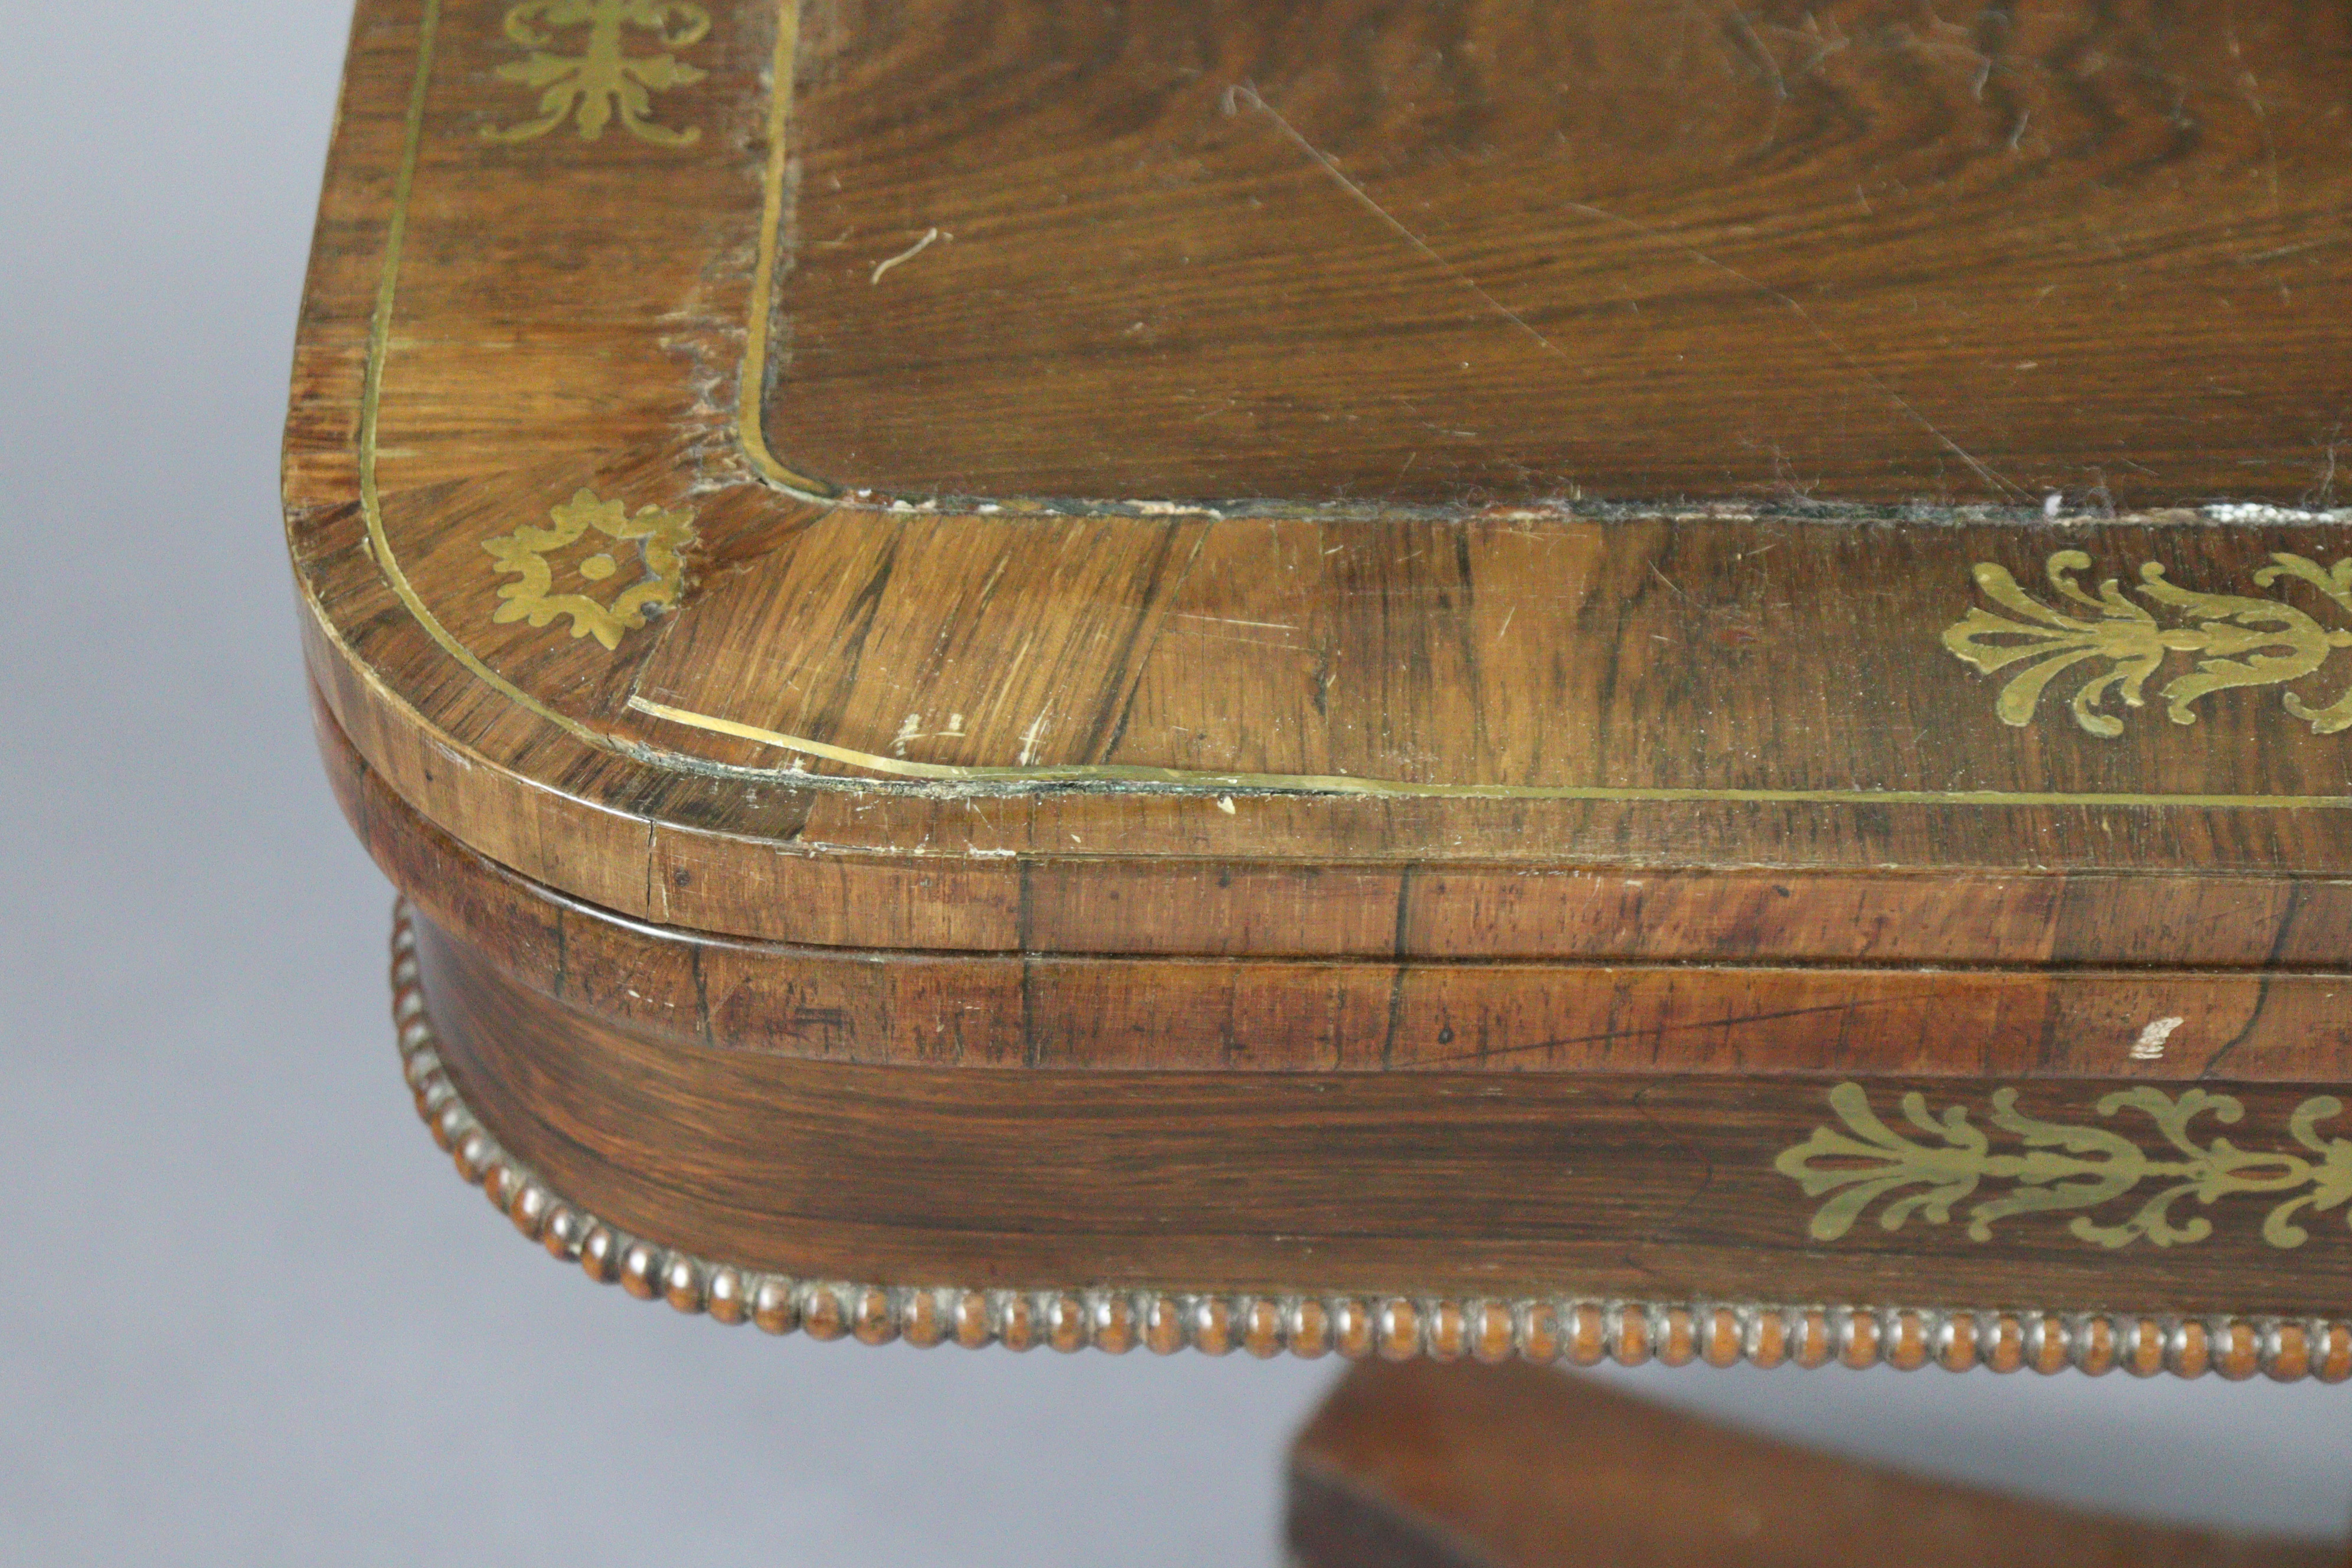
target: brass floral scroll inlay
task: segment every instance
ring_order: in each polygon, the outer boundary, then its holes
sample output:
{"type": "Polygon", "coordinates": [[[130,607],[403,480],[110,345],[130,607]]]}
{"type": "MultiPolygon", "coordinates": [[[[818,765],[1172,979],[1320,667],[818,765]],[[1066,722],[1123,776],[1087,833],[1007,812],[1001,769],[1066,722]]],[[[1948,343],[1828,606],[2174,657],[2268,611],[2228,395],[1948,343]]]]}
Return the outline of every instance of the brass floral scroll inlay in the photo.
{"type": "MultiPolygon", "coordinates": [[[[2055,608],[2032,596],[2000,564],[1979,563],[1973,575],[1979,589],[2009,615],[1979,606],[1941,637],[1950,652],[1988,675],[2021,664],[1997,698],[1996,713],[2010,726],[2027,726],[2054,678],[2080,664],[2094,665],[2066,704],[2079,727],[2095,737],[2115,738],[2124,728],[2116,702],[2127,710],[2146,706],[2145,689],[2176,652],[2196,656],[2193,666],[2173,676],[2157,693],[2174,723],[2193,724],[2195,701],[2218,689],[2289,682],[2316,671],[2337,647],[2352,647],[2352,628],[2324,626],[2305,610],[2281,599],[2200,592],[2172,584],[2158,562],[2141,564],[2136,602],[2110,577],[2092,595],[2074,576],[2092,565],[2089,555],[2072,550],[2052,553],[2045,565],[2046,579],[2065,605],[2055,608]]],[[[2262,589],[2291,577],[2309,584],[2341,610],[2352,613],[2352,558],[2325,569],[2301,555],[2277,553],[2252,579],[2262,589]]],[[[2285,710],[2324,735],[2352,728],[2352,691],[2318,709],[2293,691],[2282,694],[2285,710]]]]}
{"type": "Polygon", "coordinates": [[[559,615],[571,617],[572,637],[593,636],[609,650],[616,648],[622,632],[645,626],[648,613],[675,606],[683,584],[683,551],[694,541],[693,514],[646,506],[631,518],[621,500],[602,500],[585,487],[551,511],[553,527],[525,526],[485,543],[499,573],[518,573],[520,580],[501,585],[495,622],[509,623],[527,617],[533,627],[544,626],[559,615]],[[556,592],[554,552],[567,551],[592,533],[634,550],[594,549],[566,567],[582,583],[579,591],[556,592]],[[625,588],[606,601],[591,591],[623,573],[623,559],[633,556],[640,569],[625,588]]]}
{"type": "Polygon", "coordinates": [[[2164,1143],[2153,1152],[2112,1128],[2042,1121],[2018,1110],[2013,1088],[1994,1091],[1989,1121],[2016,1141],[2014,1151],[1996,1152],[1991,1137],[1958,1105],[1931,1117],[1922,1093],[1907,1092],[1900,1102],[1905,1120],[1926,1139],[1909,1137],[1879,1119],[1861,1085],[1846,1081],[1828,1097],[1846,1130],[1823,1126],[1778,1157],[1774,1167],[1814,1197],[1834,1194],[1811,1217],[1810,1235],[1823,1242],[1842,1237],[1876,1199],[1895,1194],[1877,1216],[1882,1229],[1898,1231],[1915,1214],[1936,1225],[1948,1222],[1954,1205],[1992,1183],[1996,1190],[1968,1211],[1967,1235],[1989,1241],[1994,1223],[2013,1215],[2045,1211],[2095,1209],[2152,1181],[2160,1186],[2119,1223],[2104,1224],[2084,1212],[2068,1227],[2075,1237],[2112,1248],[2145,1237],[2158,1247],[2200,1242],[2211,1234],[2212,1221],[2201,1215],[2177,1220],[2174,1206],[2191,1196],[2202,1206],[2233,1194],[2279,1194],[2260,1232],[2273,1247],[2298,1247],[2308,1237],[2294,1216],[2326,1212],[2352,1200],[2352,1138],[2320,1139],[2316,1125],[2341,1113],[2343,1103],[2331,1095],[2306,1099],[2291,1115],[2287,1132],[2305,1152],[2243,1151],[2223,1137],[2200,1143],[2189,1124],[2201,1114],[2231,1125],[2244,1113],[2237,1099],[2190,1088],[2176,1099],[2152,1087],[2107,1093],[2095,1106],[2103,1119],[2129,1109],[2147,1117],[2164,1143]]]}
{"type": "Polygon", "coordinates": [[[653,94],[704,79],[705,72],[667,52],[631,54],[625,46],[629,27],[650,32],[666,51],[686,48],[706,37],[711,22],[703,7],[673,0],[528,0],[507,12],[503,27],[508,37],[530,51],[525,58],[498,68],[499,79],[541,91],[538,118],[509,126],[484,128],[485,138],[509,143],[537,138],[573,118],[583,139],[596,140],[614,119],[643,141],[671,147],[691,144],[700,136],[698,127],[672,128],[651,120],[653,94]],[[581,54],[562,54],[553,50],[558,33],[584,26],[587,30],[581,54]]]}

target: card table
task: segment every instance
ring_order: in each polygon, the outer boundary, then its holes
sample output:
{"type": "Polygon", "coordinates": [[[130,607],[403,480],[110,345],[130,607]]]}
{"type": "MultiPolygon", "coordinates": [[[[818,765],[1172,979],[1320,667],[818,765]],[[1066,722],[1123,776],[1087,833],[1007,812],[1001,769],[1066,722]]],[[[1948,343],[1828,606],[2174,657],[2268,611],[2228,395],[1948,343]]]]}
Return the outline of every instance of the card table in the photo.
{"type": "Polygon", "coordinates": [[[1295,1456],[1291,1547],[1301,1563],[1865,1562],[2326,1561],[2312,1549],[2098,1523],[1706,1433],[1522,1363],[1737,1362],[2344,1380],[2352,1360],[2352,12],[2332,0],[2055,0],[2026,6],[1822,0],[360,0],[293,371],[284,502],[323,758],[349,820],[401,892],[393,970],[402,1060],[428,1127],[525,1237],[628,1294],[773,1333],[1077,1351],[1332,1355],[1359,1363],[1295,1456]]]}

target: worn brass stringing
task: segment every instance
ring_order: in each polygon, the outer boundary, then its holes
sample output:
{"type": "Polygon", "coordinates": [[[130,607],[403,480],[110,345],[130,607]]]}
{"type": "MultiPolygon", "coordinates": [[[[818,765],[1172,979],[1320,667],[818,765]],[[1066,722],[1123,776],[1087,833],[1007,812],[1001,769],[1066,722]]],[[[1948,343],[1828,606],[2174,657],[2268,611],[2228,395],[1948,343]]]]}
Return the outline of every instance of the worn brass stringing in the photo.
{"type": "MultiPolygon", "coordinates": [[[[2011,616],[1979,607],[1943,633],[1942,642],[1955,656],[1988,674],[2030,660],[2000,690],[1995,710],[2004,722],[2020,728],[2031,723],[2044,690],[2063,671],[2085,661],[2104,660],[2107,668],[2077,689],[2067,705],[2079,727],[2092,735],[2111,739],[2122,734],[2123,719],[2105,707],[2112,696],[2129,710],[2145,706],[2144,688],[2176,651],[2200,655],[2193,668],[2173,677],[2158,693],[2174,723],[2195,723],[2194,702],[2210,692],[2229,688],[2281,684],[2315,672],[2337,647],[2352,647],[2352,629],[2326,627],[2302,609],[2278,600],[2197,592],[2170,584],[2158,562],[2143,563],[2137,594],[2179,616],[2168,626],[2154,612],[2125,596],[2116,578],[2101,582],[2095,598],[2074,579],[2092,564],[2089,555],[2072,550],[2053,552],[2044,565],[2048,581],[2059,595],[2094,614],[2067,613],[2030,596],[2008,570],[1993,563],[1977,563],[1973,575],[1979,589],[2011,616]]],[[[2312,584],[2340,608],[2352,612],[2352,558],[2325,569],[2303,556],[2282,552],[2252,575],[2257,586],[2267,587],[2290,575],[2312,584]]],[[[2352,691],[2316,710],[2292,691],[2283,695],[2285,710],[2325,735],[2352,727],[2352,691]]]]}
{"type": "Polygon", "coordinates": [[[583,139],[596,140],[614,119],[640,140],[666,146],[686,146],[699,139],[699,127],[667,127],[651,121],[653,94],[703,79],[707,73],[667,52],[633,56],[625,49],[625,27],[650,30],[667,51],[690,47],[709,33],[710,17],[701,6],[675,0],[526,0],[506,13],[506,36],[530,51],[525,58],[498,68],[500,79],[541,90],[538,118],[507,127],[484,127],[485,139],[511,143],[542,136],[572,118],[583,139]],[[573,56],[550,52],[557,31],[584,26],[589,30],[583,52],[573,56]]]}
{"type": "MultiPolygon", "coordinates": [[[[1013,785],[1160,783],[1201,790],[1264,789],[1289,792],[1370,794],[1403,797],[1748,804],[1906,805],[2003,809],[2045,805],[2193,810],[2340,810],[2352,808],[2352,795],[2118,791],[1906,790],[1858,785],[1807,789],[1685,786],[1632,787],[1596,783],[1559,787],[1283,774],[1255,775],[1090,766],[962,768],[907,762],[633,698],[629,706],[652,717],[795,752],[789,763],[766,766],[720,764],[697,755],[690,764],[744,777],[793,780],[804,786],[826,787],[835,782],[808,771],[805,757],[822,757],[879,777],[1013,785]]],[[[389,588],[422,629],[457,666],[519,709],[582,744],[667,768],[680,766],[681,756],[645,736],[585,722],[520,688],[451,632],[417,591],[385,524],[378,473],[383,389],[390,364],[408,228],[436,66],[442,0],[421,0],[415,61],[362,371],[357,448],[360,499],[372,557],[389,588]]],[[[799,8],[786,5],[780,15],[770,77],[767,164],[759,252],[745,328],[746,367],[765,364],[778,280],[784,275],[781,248],[799,8]]],[[[784,465],[769,447],[760,416],[761,376],[741,374],[735,424],[741,450],[761,478],[787,493],[843,505],[824,483],[784,465]]],[[[305,604],[320,634],[352,658],[349,644],[314,593],[306,587],[305,604]]],[[[509,35],[529,45],[530,6],[509,13],[509,35]]],[[[560,120],[540,129],[486,133],[519,140],[551,130],[560,120]]],[[[869,787],[866,779],[851,779],[841,787],[869,787]]]]}
{"type": "Polygon", "coordinates": [[[2014,1088],[1994,1091],[1989,1121],[2018,1140],[2018,1152],[2000,1153],[1960,1105],[1931,1117],[1922,1093],[1905,1093],[1900,1104],[1906,1122],[1936,1142],[1916,1141],[1891,1128],[1874,1112],[1864,1088],[1849,1080],[1832,1090],[1829,1100],[1848,1131],[1823,1126],[1778,1157],[1774,1169],[1800,1184],[1808,1197],[1835,1193],[1811,1217],[1810,1234],[1825,1242],[1843,1237],[1875,1199],[1897,1193],[1878,1214],[1881,1228],[1897,1231],[1916,1213],[1936,1225],[1948,1222],[1953,1206],[1987,1182],[2009,1184],[2008,1191],[1978,1202],[1968,1213],[1967,1235],[1990,1241],[1993,1224],[2011,1215],[2043,1211],[2095,1209],[2152,1180],[2166,1184],[2120,1224],[2100,1224],[2089,1214],[2078,1215],[2068,1228],[2080,1239],[2115,1249],[2143,1237],[2158,1247],[2200,1242],[2211,1234],[2213,1222],[2202,1215],[2178,1222],[2170,1212],[2179,1201],[2193,1196],[2201,1205],[2240,1193],[2280,1195],[2261,1226],[2264,1241],[2279,1248],[2300,1247],[2309,1236],[2294,1220],[2299,1212],[2323,1213],[2352,1200],[2352,1138],[2320,1139],[2316,1125],[2343,1112],[2343,1102],[2329,1095],[2306,1099],[2290,1116],[2288,1134],[2310,1154],[2244,1151],[2220,1136],[2200,1146],[2191,1135],[2189,1122],[2206,1112],[2224,1125],[2240,1121],[2244,1109],[2236,1098],[2191,1088],[2175,1098],[2148,1086],[2110,1092],[2096,1103],[2101,1118],[2129,1109],[2147,1115],[2169,1148],[2155,1154],[2109,1128],[2046,1122],[2018,1110],[2014,1088]]]}

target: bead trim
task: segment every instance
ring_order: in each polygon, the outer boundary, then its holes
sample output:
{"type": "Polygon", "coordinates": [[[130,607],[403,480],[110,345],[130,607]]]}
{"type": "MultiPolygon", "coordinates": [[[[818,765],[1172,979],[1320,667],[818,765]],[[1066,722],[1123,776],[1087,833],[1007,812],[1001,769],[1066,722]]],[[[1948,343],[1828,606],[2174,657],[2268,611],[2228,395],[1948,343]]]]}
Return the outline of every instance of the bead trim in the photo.
{"type": "Polygon", "coordinates": [[[2352,1321],[1717,1303],[1669,1304],[1571,1297],[1459,1300],[1412,1295],[1314,1295],[1091,1289],[992,1290],[800,1279],[708,1260],[625,1232],[564,1201],[499,1146],[460,1099],[444,1068],[420,984],[412,913],[404,900],[394,910],[391,973],[399,1051],[420,1115],[463,1176],[551,1255],[639,1299],[782,1335],[799,1329],[816,1339],[1034,1349],[1204,1352],[1451,1360],[1680,1363],[1922,1368],[2134,1373],[2340,1382],[2352,1376],[2352,1321]]]}

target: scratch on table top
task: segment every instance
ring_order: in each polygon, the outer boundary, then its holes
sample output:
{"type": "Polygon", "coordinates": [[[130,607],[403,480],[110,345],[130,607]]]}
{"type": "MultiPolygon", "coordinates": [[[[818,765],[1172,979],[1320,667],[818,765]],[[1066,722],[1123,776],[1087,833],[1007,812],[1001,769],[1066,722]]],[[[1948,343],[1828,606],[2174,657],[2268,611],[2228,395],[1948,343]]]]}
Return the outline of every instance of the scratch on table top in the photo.
{"type": "Polygon", "coordinates": [[[1415,249],[1549,353],[1566,362],[1569,357],[1525,319],[1497,300],[1473,278],[1447,259],[1369,194],[1328,156],[1313,145],[1249,85],[1240,83],[1227,88],[1223,107],[1230,115],[1244,105],[1266,116],[1285,137],[1317,163],[1334,182],[1415,249]]]}
{"type": "Polygon", "coordinates": [[[1018,762],[1020,766],[1026,767],[1034,764],[1042,735],[1048,722],[1050,710],[1040,712],[1024,733],[1018,762]]]}
{"type": "Polygon", "coordinates": [[[1226,642],[1250,647],[1294,652],[1305,651],[1298,644],[1199,630],[1187,629],[1184,635],[1198,640],[1226,642]]]}
{"type": "Polygon", "coordinates": [[[2246,65],[2235,29],[2233,7],[2225,3],[2223,8],[2225,42],[2232,61],[2238,65],[2242,95],[2252,112],[2263,148],[2269,210],[2274,218],[2281,212],[2277,151],[2256,77],[2246,65]]]}
{"type": "Polygon", "coordinates": [[[1712,257],[1673,234],[1635,219],[1583,203],[1570,202],[1562,205],[1569,210],[1621,226],[1679,249],[1693,259],[1745,284],[1788,309],[1853,374],[1864,381],[1983,480],[2015,497],[2025,493],[1969,452],[1856,357],[1795,298],[1712,257]]]}
{"type": "Polygon", "coordinates": [[[1179,612],[1172,618],[1186,620],[1197,620],[1223,625],[1266,629],[1294,631],[1298,628],[1293,624],[1262,621],[1179,612]]]}
{"type": "Polygon", "coordinates": [[[1756,61],[1763,69],[1768,82],[1778,100],[1787,100],[1790,94],[1776,56],[1759,34],[1754,25],[1742,9],[1734,5],[1729,13],[1754,52],[1756,61]]]}
{"type": "Polygon", "coordinates": [[[871,284],[877,285],[890,269],[913,258],[941,237],[941,231],[933,226],[910,247],[875,265],[870,279],[871,284]]]}
{"type": "Polygon", "coordinates": [[[1743,10],[1735,5],[1729,11],[1761,67],[1773,95],[1771,116],[1767,125],[1762,145],[1769,148],[1774,142],[1784,107],[1790,96],[1777,58],[1770,47],[1767,45],[1743,10]]]}

